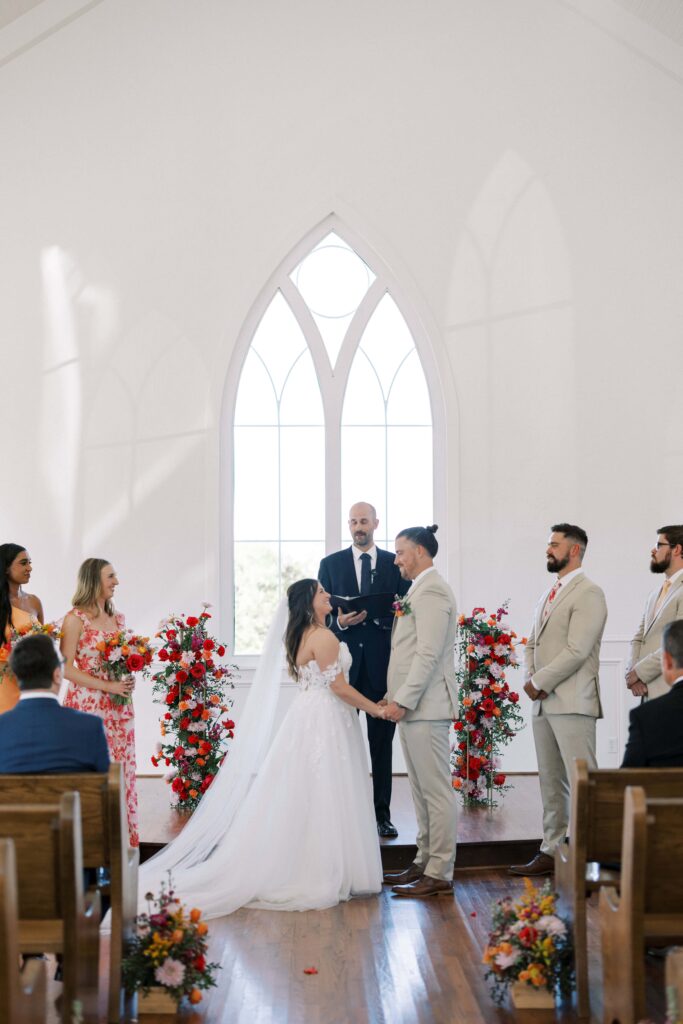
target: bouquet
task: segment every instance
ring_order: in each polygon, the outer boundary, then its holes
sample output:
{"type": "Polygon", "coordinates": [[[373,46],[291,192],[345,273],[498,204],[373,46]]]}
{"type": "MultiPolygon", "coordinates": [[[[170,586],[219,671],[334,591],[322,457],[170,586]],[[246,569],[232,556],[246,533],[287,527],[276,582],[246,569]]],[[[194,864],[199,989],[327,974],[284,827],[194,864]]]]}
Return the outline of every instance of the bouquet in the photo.
{"type": "Polygon", "coordinates": [[[503,1001],[506,988],[517,981],[537,989],[543,987],[553,994],[557,987],[562,997],[571,995],[574,978],[574,963],[570,934],[565,923],[556,913],[557,894],[552,892],[548,881],[540,892],[527,877],[523,896],[516,902],[509,897],[498,901],[493,907],[492,928],[482,960],[487,966],[486,976],[491,986],[493,1000],[499,1004],[503,1001]]]}
{"type": "Polygon", "coordinates": [[[153,676],[155,699],[166,707],[161,722],[162,741],[151,761],[156,766],[163,763],[172,770],[168,778],[178,809],[194,809],[214,779],[226,754],[227,742],[234,737],[235,724],[229,715],[233,703],[225,697],[226,686],[234,687],[232,666],[218,665],[217,660],[225,655],[226,647],[207,633],[207,622],[211,617],[206,606],[199,616],[172,615],[162,623],[157,637],[163,641],[158,657],[165,667],[153,676]]]}
{"type": "Polygon", "coordinates": [[[216,985],[212,974],[221,965],[207,962],[208,926],[201,919],[201,911],[193,908],[188,914],[182,904],[175,898],[169,873],[168,890],[162,883],[160,896],[147,893],[145,898],[154,904],[157,911],[140,914],[136,919],[137,933],[130,943],[122,965],[124,984],[128,992],[142,991],[146,995],[153,986],[161,986],[178,1001],[185,997],[194,1005],[202,1000],[201,990],[216,985]]]}
{"type": "Polygon", "coordinates": [[[469,617],[459,616],[456,647],[459,655],[459,709],[454,725],[456,744],[450,757],[454,788],[462,793],[466,806],[495,806],[494,793],[506,790],[506,775],[499,770],[498,754],[501,747],[508,743],[524,722],[518,707],[519,695],[511,690],[505,678],[506,668],[518,666],[514,646],[526,643],[526,637],[518,641],[515,633],[501,623],[507,612],[507,602],[494,615],[488,615],[484,608],[475,608],[469,617]]]}
{"type": "Polygon", "coordinates": [[[51,622],[41,624],[38,619],[33,619],[28,623],[19,627],[11,627],[9,640],[0,645],[0,683],[9,669],[9,659],[12,648],[16,642],[26,636],[41,633],[49,636],[55,641],[59,640],[63,635],[57,623],[51,622]]]}
{"type": "MultiPolygon", "coordinates": [[[[100,654],[101,664],[109,679],[120,680],[137,675],[149,678],[154,649],[150,645],[149,638],[137,635],[130,630],[122,630],[107,634],[97,643],[96,647],[100,654]]],[[[132,703],[132,698],[109,693],[111,701],[115,704],[124,705],[132,703]]]]}

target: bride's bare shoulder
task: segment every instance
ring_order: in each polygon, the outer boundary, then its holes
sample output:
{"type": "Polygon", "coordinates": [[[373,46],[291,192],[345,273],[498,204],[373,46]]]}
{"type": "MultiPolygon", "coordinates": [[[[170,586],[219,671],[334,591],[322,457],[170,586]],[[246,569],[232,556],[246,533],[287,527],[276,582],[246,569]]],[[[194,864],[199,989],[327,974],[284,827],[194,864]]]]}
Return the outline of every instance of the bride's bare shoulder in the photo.
{"type": "Polygon", "coordinates": [[[339,641],[332,631],[327,628],[315,629],[310,638],[311,647],[319,663],[320,661],[319,655],[323,655],[328,653],[336,655],[340,646],[339,641]]]}

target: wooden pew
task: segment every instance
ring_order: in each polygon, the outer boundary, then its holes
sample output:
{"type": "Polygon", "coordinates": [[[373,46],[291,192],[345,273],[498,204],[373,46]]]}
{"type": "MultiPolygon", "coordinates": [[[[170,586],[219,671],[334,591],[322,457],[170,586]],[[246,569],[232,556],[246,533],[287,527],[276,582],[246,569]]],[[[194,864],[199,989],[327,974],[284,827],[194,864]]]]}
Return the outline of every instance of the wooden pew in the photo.
{"type": "Polygon", "coordinates": [[[575,759],[572,778],[569,842],[560,846],[555,852],[555,888],[560,897],[560,913],[569,920],[573,931],[576,975],[577,1009],[580,1018],[590,1014],[586,914],[587,900],[591,894],[606,885],[618,886],[622,836],[624,791],[629,785],[645,786],[649,795],[660,797],[683,796],[683,768],[603,769],[589,771],[585,760],[575,759]],[[611,870],[602,865],[617,865],[611,870]]]}
{"type": "Polygon", "coordinates": [[[681,865],[683,861],[683,798],[651,798],[643,787],[628,787],[626,791],[622,842],[620,895],[614,887],[605,886],[601,891],[599,907],[604,981],[604,1024],[635,1024],[646,1016],[645,985],[645,945],[655,941],[673,942],[683,938],[683,886],[681,882],[681,865]]]}
{"type": "Polygon", "coordinates": [[[14,845],[12,839],[0,839],[0,1024],[43,1024],[46,1013],[46,985],[44,960],[29,959],[21,970],[17,943],[18,921],[18,894],[14,845]]]}
{"type": "Polygon", "coordinates": [[[63,955],[62,1020],[69,1024],[81,1014],[84,1022],[97,1022],[97,995],[99,948],[100,899],[97,893],[84,897],[83,882],[80,800],[77,793],[65,793],[56,804],[0,804],[0,838],[12,839],[15,848],[18,889],[18,946],[21,953],[59,953],[63,955]]]}
{"type": "Polygon", "coordinates": [[[83,865],[87,868],[105,867],[110,875],[111,924],[109,970],[108,1020],[114,1024],[127,1017],[132,1009],[132,999],[126,996],[122,986],[121,965],[126,943],[134,936],[137,905],[139,850],[128,847],[128,827],[122,764],[112,763],[107,774],[90,773],[43,775],[0,775],[0,802],[56,802],[63,792],[78,791],[80,795],[83,841],[83,865]]]}

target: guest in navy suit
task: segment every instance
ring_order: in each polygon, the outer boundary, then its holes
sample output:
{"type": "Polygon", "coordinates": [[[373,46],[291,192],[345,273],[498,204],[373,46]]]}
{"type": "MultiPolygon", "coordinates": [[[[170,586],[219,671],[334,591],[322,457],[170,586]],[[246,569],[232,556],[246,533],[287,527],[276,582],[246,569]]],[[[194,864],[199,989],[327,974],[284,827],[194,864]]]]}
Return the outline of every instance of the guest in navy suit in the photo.
{"type": "MultiPolygon", "coordinates": [[[[410,582],[402,579],[394,560],[395,554],[375,547],[374,532],[378,525],[375,507],[367,503],[356,503],[350,510],[348,523],[353,542],[353,546],[322,558],[318,576],[323,588],[332,595],[347,596],[377,593],[405,594],[410,582]]],[[[385,697],[393,616],[369,621],[366,610],[359,613],[338,614],[331,626],[340,641],[345,641],[353,657],[349,683],[371,700],[377,702],[385,697]]],[[[374,804],[379,836],[394,837],[398,834],[389,817],[392,785],[392,744],[396,723],[367,716],[367,728],[372,767],[374,804]]]]}
{"type": "Polygon", "coordinates": [[[622,764],[623,768],[652,767],[658,768],[683,766],[683,618],[665,625],[662,635],[662,653],[661,657],[663,678],[670,688],[669,692],[655,700],[646,701],[630,712],[629,736],[622,764]]]}
{"type": "Polygon", "coordinates": [[[109,754],[102,721],[96,716],[60,706],[58,696],[62,680],[62,661],[50,637],[44,634],[32,634],[16,642],[10,658],[10,668],[18,680],[21,693],[16,707],[0,716],[0,774],[30,774],[84,772],[108,772],[109,754]]]}

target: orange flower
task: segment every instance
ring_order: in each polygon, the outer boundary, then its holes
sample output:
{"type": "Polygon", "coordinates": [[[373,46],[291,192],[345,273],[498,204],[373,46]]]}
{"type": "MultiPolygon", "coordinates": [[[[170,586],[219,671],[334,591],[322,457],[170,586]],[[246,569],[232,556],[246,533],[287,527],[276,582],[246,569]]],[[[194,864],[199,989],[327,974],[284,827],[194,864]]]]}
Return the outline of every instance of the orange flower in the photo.
{"type": "Polygon", "coordinates": [[[190,993],[189,999],[192,1004],[198,1004],[202,999],[202,995],[200,991],[195,988],[190,993]]]}
{"type": "Polygon", "coordinates": [[[176,944],[181,942],[183,940],[184,932],[180,929],[175,929],[171,936],[171,941],[176,944]]]}
{"type": "Polygon", "coordinates": [[[198,908],[193,908],[190,912],[190,918],[191,922],[196,923],[200,920],[201,916],[201,912],[198,908]]]}
{"type": "Polygon", "coordinates": [[[96,649],[101,652],[105,651],[107,646],[105,641],[104,640],[100,640],[96,645],[96,649]]]}
{"type": "Polygon", "coordinates": [[[207,720],[211,717],[209,712],[206,710],[204,710],[201,715],[202,720],[206,721],[207,720]]]}
{"type": "Polygon", "coordinates": [[[183,711],[188,709],[188,703],[184,700],[179,702],[179,708],[182,712],[183,711]]]}
{"type": "Polygon", "coordinates": [[[215,694],[211,694],[209,698],[210,702],[215,705],[219,703],[220,703],[220,699],[219,695],[215,694]]]}
{"type": "Polygon", "coordinates": [[[460,789],[462,785],[462,783],[461,779],[457,778],[453,778],[452,781],[452,785],[454,789],[460,789]]]}
{"type": "Polygon", "coordinates": [[[200,757],[196,757],[195,764],[201,767],[205,766],[206,762],[204,758],[200,757]]]}
{"type": "Polygon", "coordinates": [[[193,799],[197,797],[199,792],[195,789],[190,789],[189,792],[189,796],[193,799]]]}
{"type": "Polygon", "coordinates": [[[467,645],[466,649],[467,653],[473,653],[475,649],[475,645],[471,643],[467,645]]]}
{"type": "Polygon", "coordinates": [[[501,714],[501,709],[498,707],[494,707],[493,712],[494,717],[499,717],[501,714]]]}
{"type": "Polygon", "coordinates": [[[463,698],[463,705],[467,707],[470,707],[473,703],[473,698],[467,696],[463,698]]]}
{"type": "Polygon", "coordinates": [[[197,933],[201,936],[206,935],[208,931],[208,925],[202,921],[197,926],[197,933]]]}
{"type": "Polygon", "coordinates": [[[121,648],[122,656],[127,657],[130,653],[130,647],[127,645],[123,645],[121,648]]]}

